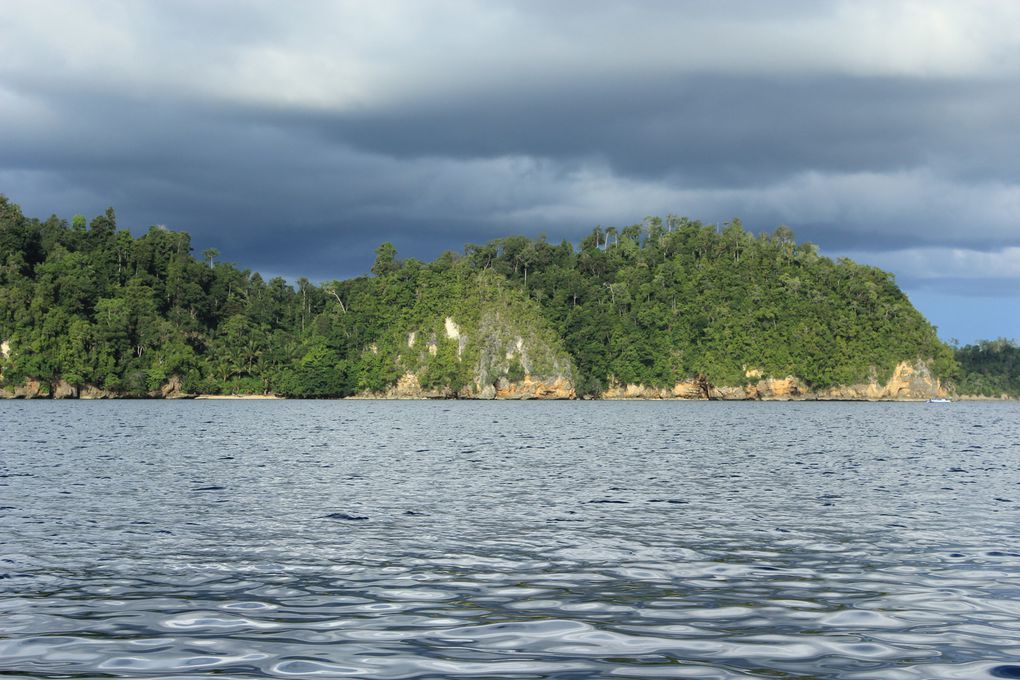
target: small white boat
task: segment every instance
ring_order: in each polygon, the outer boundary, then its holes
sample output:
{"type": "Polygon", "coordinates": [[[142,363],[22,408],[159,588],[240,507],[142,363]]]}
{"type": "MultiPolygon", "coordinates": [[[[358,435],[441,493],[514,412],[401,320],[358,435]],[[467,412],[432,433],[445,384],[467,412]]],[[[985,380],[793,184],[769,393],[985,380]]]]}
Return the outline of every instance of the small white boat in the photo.
{"type": "Polygon", "coordinates": [[[948,398],[930,398],[927,403],[952,403],[952,400],[948,398]]]}

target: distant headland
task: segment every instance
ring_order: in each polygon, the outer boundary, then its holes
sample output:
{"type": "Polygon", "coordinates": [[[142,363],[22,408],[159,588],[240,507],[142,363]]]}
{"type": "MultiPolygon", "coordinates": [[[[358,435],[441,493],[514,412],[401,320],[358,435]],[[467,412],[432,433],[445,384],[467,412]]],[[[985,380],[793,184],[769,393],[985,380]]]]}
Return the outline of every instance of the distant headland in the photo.
{"type": "Polygon", "coordinates": [[[194,258],[189,234],[153,227],[140,238],[118,229],[113,209],[93,219],[27,219],[16,205],[0,195],[0,396],[18,398],[180,398],[184,397],[417,398],[793,399],[920,400],[946,395],[995,398],[1020,396],[1020,348],[1003,339],[955,349],[940,341],[933,326],[914,308],[889,273],[845,259],[826,259],[811,243],[797,243],[788,227],[755,236],[737,220],[720,226],[672,216],[622,228],[595,229],[577,245],[516,236],[465,246],[462,253],[446,252],[431,262],[400,258],[390,243],[377,247],[371,275],[315,285],[303,278],[295,286],[219,261],[215,249],[194,258]]]}

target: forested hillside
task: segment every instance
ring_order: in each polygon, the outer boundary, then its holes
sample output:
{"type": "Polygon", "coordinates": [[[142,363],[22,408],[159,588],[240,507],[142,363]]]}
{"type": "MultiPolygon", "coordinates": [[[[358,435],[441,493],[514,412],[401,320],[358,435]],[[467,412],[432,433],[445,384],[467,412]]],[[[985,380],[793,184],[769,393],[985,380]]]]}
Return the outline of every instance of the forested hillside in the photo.
{"type": "Polygon", "coordinates": [[[959,379],[953,354],[885,272],[848,261],[822,258],[812,244],[797,244],[788,228],[755,236],[735,222],[721,228],[680,218],[654,219],[622,229],[595,229],[579,246],[514,236],[444,254],[431,263],[399,258],[390,244],[377,249],[371,276],[314,285],[303,278],[293,285],[221,262],[215,250],[195,258],[188,234],[155,227],[139,238],[119,229],[112,209],[92,220],[29,219],[9,200],[0,197],[0,340],[5,340],[1,379],[8,388],[34,378],[46,387],[60,381],[118,395],[147,395],[178,381],[174,389],[188,393],[269,393],[311,397],[383,392],[410,372],[422,385],[452,396],[466,386],[477,392],[498,381],[521,381],[526,374],[570,379],[579,394],[599,395],[611,382],[666,386],[694,378],[716,385],[739,385],[750,375],[795,376],[812,388],[854,383],[889,374],[899,361],[922,361],[941,379],[959,379]]]}
{"type": "Polygon", "coordinates": [[[664,224],[656,219],[618,231],[596,229],[576,251],[568,242],[557,246],[516,236],[465,249],[471,268],[491,267],[527,291],[562,335],[589,389],[599,389],[611,375],[621,382],[666,386],[691,376],[704,376],[716,384],[739,384],[749,370],[775,376],[796,375],[815,387],[865,381],[873,369],[886,376],[900,360],[930,360],[938,375],[949,377],[955,368],[951,350],[938,340],[934,329],[913,307],[888,273],[843,259],[835,261],[819,256],[815,245],[795,243],[791,230],[781,226],[773,234],[753,236],[736,221],[722,228],[673,217],[664,224]]]}
{"type": "Polygon", "coordinates": [[[962,394],[993,397],[1004,395],[1020,397],[1020,347],[1013,341],[1002,338],[992,341],[980,341],[973,345],[968,345],[957,349],[956,356],[961,368],[958,390],[962,394]]]}

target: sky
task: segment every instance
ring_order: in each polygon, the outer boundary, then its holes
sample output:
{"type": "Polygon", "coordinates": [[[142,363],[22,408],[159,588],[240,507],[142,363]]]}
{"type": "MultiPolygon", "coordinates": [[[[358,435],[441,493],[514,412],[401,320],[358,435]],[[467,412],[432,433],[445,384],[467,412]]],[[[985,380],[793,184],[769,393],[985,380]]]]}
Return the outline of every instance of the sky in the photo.
{"type": "Polygon", "coordinates": [[[0,50],[0,190],[32,217],[94,215],[113,205],[120,225],[140,235],[153,224],[190,232],[197,250],[216,246],[225,259],[265,274],[319,281],[367,273],[377,244],[390,240],[401,255],[429,259],[467,244],[518,233],[577,242],[597,225],[620,227],[672,213],[716,224],[738,217],[755,233],[786,224],[829,256],[845,256],[889,270],[944,339],[1020,338],[1020,30],[1020,3],[1009,0],[787,0],[508,1],[498,0],[277,1],[4,0],[0,50]]]}

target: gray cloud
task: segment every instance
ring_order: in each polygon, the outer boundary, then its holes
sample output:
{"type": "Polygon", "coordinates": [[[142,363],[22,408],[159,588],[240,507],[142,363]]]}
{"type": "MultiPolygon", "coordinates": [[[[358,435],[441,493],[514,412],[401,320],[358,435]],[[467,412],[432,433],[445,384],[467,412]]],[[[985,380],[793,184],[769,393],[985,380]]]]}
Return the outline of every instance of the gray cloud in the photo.
{"type": "MultiPolygon", "coordinates": [[[[326,278],[366,271],[375,244],[391,239],[404,254],[425,257],[514,231],[575,240],[596,224],[633,224],[648,214],[682,213],[711,222],[738,216],[757,231],[785,223],[829,252],[851,251],[902,268],[904,260],[882,254],[925,248],[1003,255],[1020,245],[1020,62],[1014,30],[1020,7],[999,3],[885,2],[687,3],[385,3],[310,2],[284,8],[272,3],[9,3],[8,31],[0,49],[0,189],[32,214],[94,214],[111,204],[135,231],[157,223],[191,231],[197,245],[217,245],[228,259],[271,273],[326,278]]],[[[907,279],[933,288],[971,291],[984,285],[935,268],[907,279]]],[[[992,278],[1007,285],[1020,277],[1009,268],[992,278]]]]}
{"type": "Polygon", "coordinates": [[[595,78],[550,89],[523,84],[512,90],[470,94],[461,101],[401,107],[392,111],[336,114],[282,115],[276,120],[287,126],[309,125],[325,138],[400,157],[430,155],[472,157],[514,154],[562,158],[604,157],[621,174],[650,177],[677,176],[688,186],[759,185],[776,176],[809,169],[819,171],[893,171],[939,161],[969,176],[980,158],[988,173],[1016,173],[1017,165],[1002,149],[1002,143],[1017,138],[1009,113],[1020,105],[1020,95],[1003,82],[915,81],[901,78],[811,77],[760,78],[713,76],[675,76],[629,80],[609,85],[595,78]]]}

